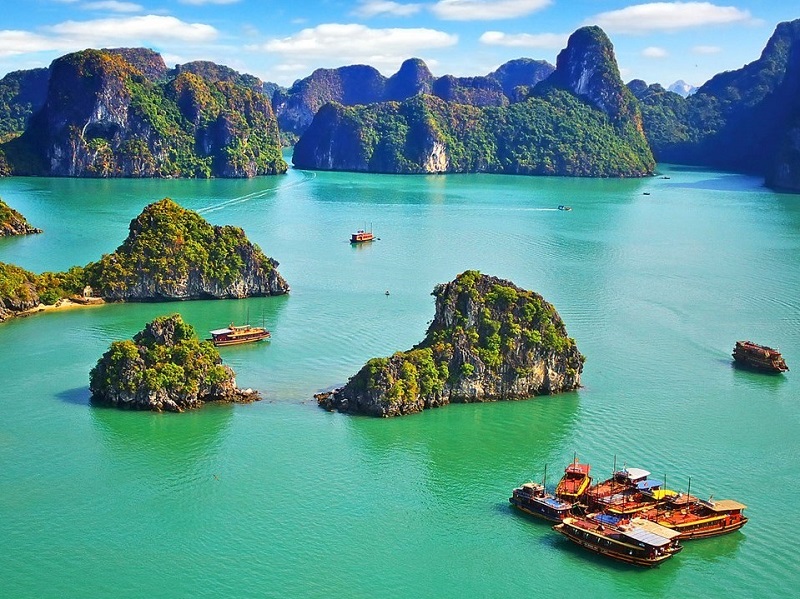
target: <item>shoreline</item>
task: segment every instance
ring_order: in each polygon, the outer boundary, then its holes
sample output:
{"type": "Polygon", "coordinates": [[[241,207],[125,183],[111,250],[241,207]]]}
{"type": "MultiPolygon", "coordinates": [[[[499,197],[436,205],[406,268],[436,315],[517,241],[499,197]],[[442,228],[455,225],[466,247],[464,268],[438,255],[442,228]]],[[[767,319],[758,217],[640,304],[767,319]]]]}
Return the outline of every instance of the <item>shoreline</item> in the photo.
{"type": "Polygon", "coordinates": [[[60,311],[81,308],[86,308],[104,305],[107,303],[101,298],[90,298],[87,302],[73,300],[68,298],[59,299],[55,304],[40,304],[33,308],[19,312],[12,313],[12,318],[26,318],[41,313],[60,311]]]}

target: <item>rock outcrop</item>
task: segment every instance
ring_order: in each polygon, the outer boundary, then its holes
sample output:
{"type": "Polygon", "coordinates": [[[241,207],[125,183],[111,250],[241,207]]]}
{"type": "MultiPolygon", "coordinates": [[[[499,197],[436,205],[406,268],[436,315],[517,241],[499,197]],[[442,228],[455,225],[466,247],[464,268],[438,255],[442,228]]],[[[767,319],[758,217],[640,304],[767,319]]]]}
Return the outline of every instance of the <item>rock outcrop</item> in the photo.
{"type": "Polygon", "coordinates": [[[9,136],[18,135],[25,130],[32,115],[42,108],[46,98],[49,75],[49,70],[45,68],[10,72],[0,80],[0,141],[9,136]]]}
{"type": "Polygon", "coordinates": [[[1,149],[14,174],[83,177],[245,177],[283,173],[288,167],[282,159],[277,124],[268,98],[262,93],[239,83],[223,80],[223,67],[194,69],[218,75],[216,79],[205,79],[188,70],[180,70],[169,77],[160,55],[148,50],[127,49],[87,50],[60,57],[51,64],[47,97],[41,109],[32,116],[23,135],[4,144],[1,149]]]}
{"type": "Polygon", "coordinates": [[[519,288],[508,281],[467,270],[450,283],[437,286],[432,294],[436,297],[436,313],[424,340],[412,349],[389,357],[372,359],[341,389],[316,396],[320,406],[326,409],[384,417],[404,415],[451,403],[525,399],[537,395],[558,393],[578,389],[584,360],[554,307],[536,293],[519,288]]]}
{"type": "Polygon", "coordinates": [[[4,202],[0,198],[0,237],[6,236],[35,234],[42,233],[42,230],[31,226],[24,217],[17,211],[11,208],[4,202]]]}
{"type": "Polygon", "coordinates": [[[18,313],[34,308],[39,305],[40,299],[37,290],[37,278],[35,274],[14,265],[0,262],[0,323],[18,313]]]}
{"type": "Polygon", "coordinates": [[[529,88],[544,80],[552,74],[555,69],[553,65],[545,61],[526,58],[520,58],[505,63],[487,76],[497,81],[501,86],[504,94],[512,101],[518,101],[521,95],[521,88],[529,88]]]}
{"type": "Polygon", "coordinates": [[[140,215],[131,222],[129,236],[115,252],[86,267],[86,279],[97,294],[109,301],[137,301],[238,298],[286,294],[290,287],[277,271],[278,262],[264,255],[260,249],[248,241],[242,229],[230,226],[212,226],[195,212],[184,209],[168,198],[146,207],[140,215]]]}
{"type": "Polygon", "coordinates": [[[198,340],[192,327],[176,315],[158,318],[146,325],[144,330],[136,334],[132,341],[115,341],[90,372],[90,388],[93,402],[126,409],[180,412],[200,407],[207,402],[250,402],[262,399],[255,390],[238,390],[235,380],[235,374],[231,368],[223,365],[218,351],[210,342],[198,340]]]}

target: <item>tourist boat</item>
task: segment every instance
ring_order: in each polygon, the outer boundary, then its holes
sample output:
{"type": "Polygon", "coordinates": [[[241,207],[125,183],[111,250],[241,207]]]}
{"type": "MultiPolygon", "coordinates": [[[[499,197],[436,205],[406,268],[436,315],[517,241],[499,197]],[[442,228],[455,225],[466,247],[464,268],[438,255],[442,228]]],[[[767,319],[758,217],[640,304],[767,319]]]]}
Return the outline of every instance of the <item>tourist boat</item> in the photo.
{"type": "Polygon", "coordinates": [[[558,499],[573,503],[579,501],[588,488],[591,483],[591,477],[589,476],[590,464],[579,464],[576,457],[565,469],[564,474],[556,487],[555,494],[558,499]]]}
{"type": "Polygon", "coordinates": [[[229,327],[210,331],[211,337],[208,341],[210,341],[216,346],[224,346],[241,344],[260,341],[270,337],[270,333],[266,328],[252,326],[248,324],[236,326],[232,323],[229,327]]]}
{"type": "Polygon", "coordinates": [[[761,371],[775,373],[781,373],[789,370],[788,366],[778,350],[767,346],[757,344],[750,341],[737,341],[732,354],[736,364],[761,371]]]}
{"type": "Polygon", "coordinates": [[[704,501],[687,494],[675,494],[674,496],[650,509],[636,514],[640,518],[648,520],[679,533],[679,540],[686,540],[704,538],[730,533],[740,529],[747,523],[748,519],[744,516],[743,511],[747,506],[733,500],[704,501]]]}
{"type": "MultiPolygon", "coordinates": [[[[604,498],[626,493],[631,494],[649,488],[651,491],[653,487],[645,482],[650,474],[649,471],[639,468],[625,468],[621,470],[614,470],[611,478],[605,480],[590,487],[586,490],[585,499],[590,507],[599,501],[604,498]]],[[[656,488],[662,484],[659,482],[656,488]]],[[[599,510],[603,509],[601,504],[599,510]]]]}
{"type": "Polygon", "coordinates": [[[525,483],[514,489],[509,501],[513,506],[528,514],[554,522],[559,522],[565,517],[570,515],[573,504],[565,501],[561,501],[546,491],[546,468],[545,477],[542,483],[531,482],[525,483]]]}
{"type": "Polygon", "coordinates": [[[601,511],[619,516],[630,516],[639,512],[650,509],[663,499],[662,488],[662,481],[647,478],[649,472],[639,469],[629,469],[617,473],[616,479],[611,481],[611,488],[616,490],[609,494],[601,492],[593,494],[591,490],[587,493],[586,503],[591,510],[601,511]]]}
{"type": "Polygon", "coordinates": [[[572,210],[571,206],[565,205],[559,205],[558,208],[558,210],[565,211],[570,211],[572,210]]]}
{"type": "Polygon", "coordinates": [[[363,230],[359,230],[351,235],[350,243],[355,244],[373,241],[375,238],[372,232],[363,230]]]}
{"type": "Polygon", "coordinates": [[[596,553],[624,562],[641,566],[651,567],[656,566],[679,552],[682,548],[678,541],[679,533],[650,521],[635,518],[628,521],[600,514],[583,517],[568,517],[552,528],[578,545],[596,553]]]}

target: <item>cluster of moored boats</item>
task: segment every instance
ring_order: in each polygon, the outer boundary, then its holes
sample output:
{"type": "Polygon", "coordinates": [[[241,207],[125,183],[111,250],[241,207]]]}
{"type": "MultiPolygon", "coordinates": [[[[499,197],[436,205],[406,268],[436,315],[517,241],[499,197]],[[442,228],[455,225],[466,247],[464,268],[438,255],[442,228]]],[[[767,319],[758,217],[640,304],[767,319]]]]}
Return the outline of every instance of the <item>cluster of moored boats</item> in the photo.
{"type": "Polygon", "coordinates": [[[546,475],[542,483],[528,482],[513,490],[509,503],[522,511],[555,523],[553,529],[587,550],[625,562],[642,566],[655,566],[682,550],[681,541],[715,536],[739,530],[748,520],[743,513],[746,506],[734,500],[702,500],[690,494],[690,486],[686,493],[669,490],[662,481],[649,478],[651,472],[638,468],[614,469],[612,477],[592,485],[589,465],[574,460],[567,467],[553,494],[546,490],[546,475]]]}

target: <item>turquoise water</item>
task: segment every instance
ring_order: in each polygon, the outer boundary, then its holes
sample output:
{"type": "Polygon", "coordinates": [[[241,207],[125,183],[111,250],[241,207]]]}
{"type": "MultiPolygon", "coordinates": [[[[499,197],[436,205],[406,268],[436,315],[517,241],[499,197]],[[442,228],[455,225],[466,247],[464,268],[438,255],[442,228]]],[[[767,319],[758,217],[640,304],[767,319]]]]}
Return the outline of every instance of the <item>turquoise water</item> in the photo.
{"type": "Polygon", "coordinates": [[[770,193],[753,177],[663,165],[670,178],[623,181],[475,175],[406,177],[292,171],[286,176],[245,181],[107,181],[0,178],[0,195],[46,233],[0,241],[0,259],[39,272],[86,263],[115,248],[145,204],[168,196],[217,224],[237,224],[272,257],[293,289],[289,297],[163,304],[113,305],[34,316],[0,325],[0,548],[3,597],[502,597],[514,594],[565,596],[583,588],[595,597],[771,597],[792,595],[800,579],[794,534],[800,487],[800,296],[800,196],[770,193]],[[369,358],[408,348],[421,339],[434,310],[431,289],[469,267],[509,279],[553,301],[587,359],[580,392],[522,402],[453,406],[391,421],[328,414],[316,407],[311,394],[341,384],[369,358]],[[614,463],[647,468],[670,485],[705,497],[734,498],[748,505],[749,524],[734,535],[687,544],[683,553],[651,572],[618,565],[575,548],[541,523],[509,510],[511,488],[548,470],[551,484],[574,453],[604,479],[614,463]],[[178,311],[202,333],[232,321],[265,321],[274,334],[270,343],[221,350],[241,385],[260,389],[266,400],[253,405],[215,406],[180,415],[120,412],[88,406],[88,372],[112,340],[131,337],[152,317],[178,311]],[[735,370],[729,361],[733,343],[746,338],[780,347],[792,371],[777,378],[735,370]],[[371,226],[381,241],[357,248],[347,243],[351,231],[371,226]]]}

